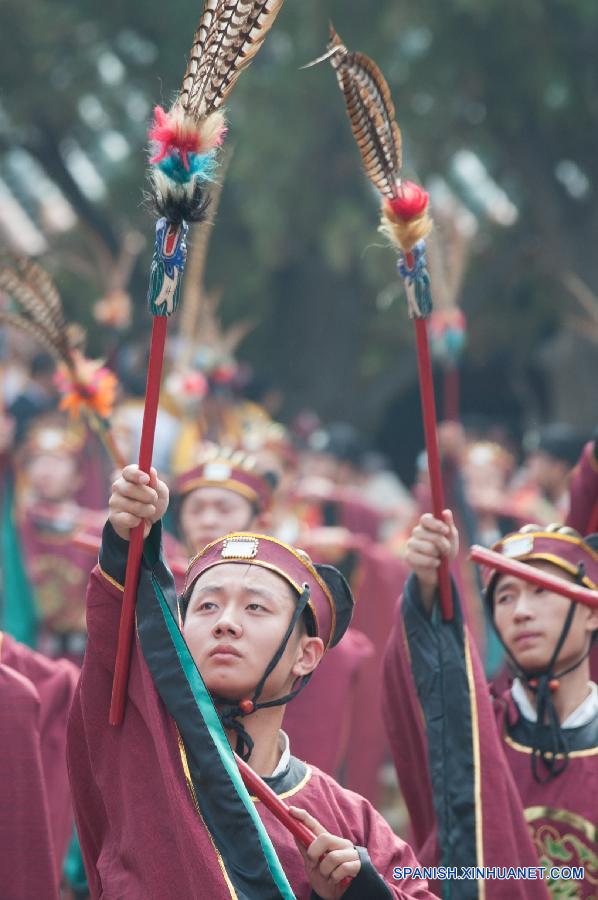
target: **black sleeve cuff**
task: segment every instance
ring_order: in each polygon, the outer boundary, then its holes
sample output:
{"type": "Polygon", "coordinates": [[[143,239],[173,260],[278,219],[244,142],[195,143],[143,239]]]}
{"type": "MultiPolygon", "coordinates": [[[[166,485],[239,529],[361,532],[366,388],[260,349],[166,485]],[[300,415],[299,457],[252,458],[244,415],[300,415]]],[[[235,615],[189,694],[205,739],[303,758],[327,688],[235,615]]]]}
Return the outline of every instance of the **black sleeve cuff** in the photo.
{"type": "Polygon", "coordinates": [[[99,565],[103,572],[120,585],[124,585],[128,554],[129,542],[124,540],[117,534],[109,521],[107,521],[103,529],[101,546],[99,553],[99,565]]]}
{"type": "MultiPolygon", "coordinates": [[[[120,585],[124,585],[129,548],[129,542],[121,538],[115,531],[111,524],[108,520],[104,526],[99,556],[99,565],[103,572],[120,585]]],[[[162,530],[161,521],[157,521],[153,526],[144,543],[144,556],[150,563],[150,569],[160,557],[161,551],[162,530]]]]}
{"type": "MultiPolygon", "coordinates": [[[[388,900],[392,900],[393,895],[388,885],[374,867],[369,856],[367,849],[362,847],[356,847],[361,864],[361,868],[358,875],[352,880],[350,886],[343,895],[343,900],[388,900]]],[[[310,900],[321,900],[318,894],[312,891],[310,900]]]]}

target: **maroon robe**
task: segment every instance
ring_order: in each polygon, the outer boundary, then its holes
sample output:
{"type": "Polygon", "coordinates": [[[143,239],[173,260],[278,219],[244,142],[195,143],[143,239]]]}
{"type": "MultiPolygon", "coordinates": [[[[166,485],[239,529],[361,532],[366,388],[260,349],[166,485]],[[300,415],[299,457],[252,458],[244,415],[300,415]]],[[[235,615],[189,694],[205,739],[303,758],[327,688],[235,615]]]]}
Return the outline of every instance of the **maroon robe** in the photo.
{"type": "MultiPolygon", "coordinates": [[[[188,790],[189,780],[175,725],[159,698],[136,637],[128,688],[128,704],[123,726],[111,729],[107,721],[122,593],[122,586],[98,567],[93,571],[88,592],[88,620],[89,640],[79,689],[73,705],[69,728],[69,767],[80,840],[93,899],[101,896],[131,900],[177,900],[201,896],[215,900],[232,896],[221,860],[188,790]]],[[[294,803],[305,808],[331,830],[367,847],[373,864],[386,880],[393,898],[431,898],[424,882],[392,882],[392,870],[395,865],[415,865],[413,854],[365,800],[344,790],[322,772],[310,769],[292,791],[294,803]]],[[[301,857],[290,835],[259,804],[260,812],[298,900],[309,900],[311,892],[301,857]]]]}
{"type": "MultiPolygon", "coordinates": [[[[591,441],[585,446],[580,459],[571,475],[570,484],[570,507],[565,523],[576,530],[584,536],[598,530],[598,464],[595,453],[595,442],[591,441]]],[[[592,680],[598,681],[598,643],[595,643],[590,656],[590,668],[592,680]]]]}
{"type": "Polygon", "coordinates": [[[289,736],[294,755],[337,778],[342,769],[346,758],[351,733],[360,723],[353,722],[355,696],[366,661],[373,655],[373,647],[368,638],[356,629],[350,628],[337,646],[328,651],[307,685],[286,707],[283,726],[289,736]]]}
{"type": "Polygon", "coordinates": [[[21,645],[5,634],[0,634],[0,705],[0,773],[0,894],[8,900],[25,900],[57,897],[62,866],[72,831],[73,821],[66,767],[66,732],[67,718],[78,676],[77,668],[65,660],[51,661],[21,645]]]}
{"type": "Polygon", "coordinates": [[[381,698],[383,653],[392,625],[396,601],[403,588],[407,572],[404,563],[380,546],[364,542],[359,554],[356,569],[350,582],[356,599],[355,611],[352,624],[369,638],[374,648],[374,654],[364,663],[355,691],[352,726],[347,756],[346,785],[377,805],[380,798],[380,770],[385,761],[390,759],[390,749],[383,722],[381,698]]]}
{"type": "Polygon", "coordinates": [[[592,440],[585,447],[578,463],[571,475],[570,482],[570,507],[566,520],[566,524],[574,528],[582,535],[586,535],[598,529],[598,464],[595,454],[595,445],[592,440]]]}
{"type": "MultiPolygon", "coordinates": [[[[531,747],[515,742],[508,727],[517,723],[518,715],[508,691],[502,701],[492,702],[475,645],[462,622],[458,594],[454,593],[456,614],[453,622],[443,623],[436,608],[429,617],[421,606],[416,578],[410,579],[397,610],[395,626],[386,651],[384,693],[385,717],[397,770],[413,824],[415,851],[423,864],[471,865],[486,866],[552,866],[585,865],[592,878],[573,896],[594,898],[598,876],[595,815],[598,792],[598,746],[572,755],[567,770],[546,784],[537,784],[531,772],[531,747]]],[[[486,898],[548,898],[547,881],[484,881],[486,898]]],[[[454,898],[466,896],[455,886],[454,898]]]]}
{"type": "MultiPolygon", "coordinates": [[[[571,896],[593,900],[598,894],[598,739],[593,747],[571,752],[566,770],[547,784],[540,784],[532,777],[530,768],[531,748],[518,742],[511,732],[522,716],[508,691],[500,702],[495,702],[495,712],[504,754],[517,786],[525,819],[531,832],[540,864],[547,867],[578,866],[585,867],[584,885],[577,885],[572,881],[564,881],[551,887],[556,896],[571,896]]],[[[598,736],[598,726],[593,729],[598,736]]]]}

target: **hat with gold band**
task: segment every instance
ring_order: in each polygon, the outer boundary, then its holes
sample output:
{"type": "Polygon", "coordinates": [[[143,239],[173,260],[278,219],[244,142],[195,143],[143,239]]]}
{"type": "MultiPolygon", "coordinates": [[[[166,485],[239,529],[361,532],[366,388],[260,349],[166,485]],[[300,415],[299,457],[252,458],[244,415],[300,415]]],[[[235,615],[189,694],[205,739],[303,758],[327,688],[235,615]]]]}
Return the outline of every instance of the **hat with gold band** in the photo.
{"type": "MultiPolygon", "coordinates": [[[[492,547],[493,550],[509,558],[522,562],[544,561],[577,578],[580,584],[595,590],[598,586],[598,553],[589,542],[571,528],[555,525],[543,527],[536,525],[526,525],[520,531],[508,534],[492,547]]],[[[487,573],[486,599],[492,601],[498,573],[490,568],[487,573]]]]}
{"type": "Polygon", "coordinates": [[[246,466],[235,462],[231,459],[222,458],[209,460],[179,475],[174,484],[173,491],[178,497],[183,497],[197,489],[205,487],[219,487],[233,492],[245,498],[261,512],[268,510],[271,506],[274,490],[273,484],[266,475],[253,470],[246,466]]]}
{"type": "Polygon", "coordinates": [[[303,593],[305,584],[309,589],[308,607],[313,618],[316,633],[323,641],[326,649],[338,643],[349,625],[352,616],[354,601],[349,587],[343,575],[332,566],[314,564],[305,553],[270,536],[244,532],[230,534],[208,545],[191,561],[187,574],[184,596],[188,599],[198,577],[206,570],[225,563],[239,563],[245,565],[255,565],[276,573],[291,585],[299,597],[303,593]]]}

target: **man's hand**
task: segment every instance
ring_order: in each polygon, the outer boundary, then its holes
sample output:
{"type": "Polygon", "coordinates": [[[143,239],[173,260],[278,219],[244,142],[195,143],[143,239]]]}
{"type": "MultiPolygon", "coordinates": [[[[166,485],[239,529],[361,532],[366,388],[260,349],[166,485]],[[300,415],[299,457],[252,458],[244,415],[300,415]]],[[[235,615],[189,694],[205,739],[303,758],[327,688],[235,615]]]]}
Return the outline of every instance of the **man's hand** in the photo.
{"type": "Polygon", "coordinates": [[[167,485],[158,479],[156,470],[152,468],[149,475],[141,471],[137,465],[128,465],[112,485],[112,491],[109,503],[109,520],[117,534],[124,540],[129,541],[131,531],[144,520],[144,539],[148,535],[153,524],[162,518],[168,506],[169,494],[167,485]]]}
{"type": "Polygon", "coordinates": [[[406,561],[418,579],[423,603],[427,610],[431,609],[435,592],[438,585],[438,569],[440,565],[441,558],[445,556],[452,560],[456,557],[459,545],[458,533],[454,524],[452,512],[448,510],[443,510],[443,521],[436,519],[430,512],[423,515],[414,529],[407,544],[406,561]]]}
{"type": "Polygon", "coordinates": [[[339,900],[350,886],[348,880],[353,879],[359,874],[361,863],[357,851],[351,841],[328,833],[319,822],[304,810],[291,806],[290,813],[313,832],[316,838],[307,850],[301,843],[296,842],[304,861],[306,872],[313,890],[324,900],[339,900]]]}

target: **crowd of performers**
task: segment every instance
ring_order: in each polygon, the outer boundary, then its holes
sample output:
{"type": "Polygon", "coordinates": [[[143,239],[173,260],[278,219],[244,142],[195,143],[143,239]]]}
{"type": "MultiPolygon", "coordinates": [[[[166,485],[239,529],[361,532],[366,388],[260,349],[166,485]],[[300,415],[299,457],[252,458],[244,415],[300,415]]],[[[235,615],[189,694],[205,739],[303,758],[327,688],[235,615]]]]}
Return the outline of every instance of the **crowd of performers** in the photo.
{"type": "Polygon", "coordinates": [[[214,381],[200,406],[190,410],[165,393],[158,426],[155,467],[147,476],[136,465],[141,404],[122,390],[112,418],[115,439],[128,466],[114,472],[95,435],[59,412],[51,358],[36,353],[25,367],[15,356],[4,368],[0,442],[2,466],[2,560],[0,891],[5,900],[88,896],[130,900],[286,896],[260,842],[263,826],[296,898],[319,898],[450,897],[598,897],[598,651],[592,651],[598,610],[496,569],[479,570],[467,559],[470,544],[481,544],[562,580],[598,590],[598,461],[596,441],[564,425],[547,426],[523,450],[490,430],[468,430],[451,421],[439,426],[448,509],[442,521],[432,516],[425,462],[418,461],[416,484],[406,487],[348,424],[325,425],[306,413],[286,428],[230,384],[214,381]],[[291,806],[291,814],[316,836],[307,850],[257,801],[257,826],[227,780],[216,802],[211,789],[221,777],[218,747],[202,729],[189,667],[199,669],[231,746],[291,806]],[[146,533],[125,724],[117,729],[107,723],[129,533],[142,520],[146,533]],[[421,866],[584,866],[585,877],[576,881],[439,881],[393,876],[395,868],[421,866]],[[442,556],[450,557],[455,616],[444,622],[437,605],[437,569],[442,556]]]}

